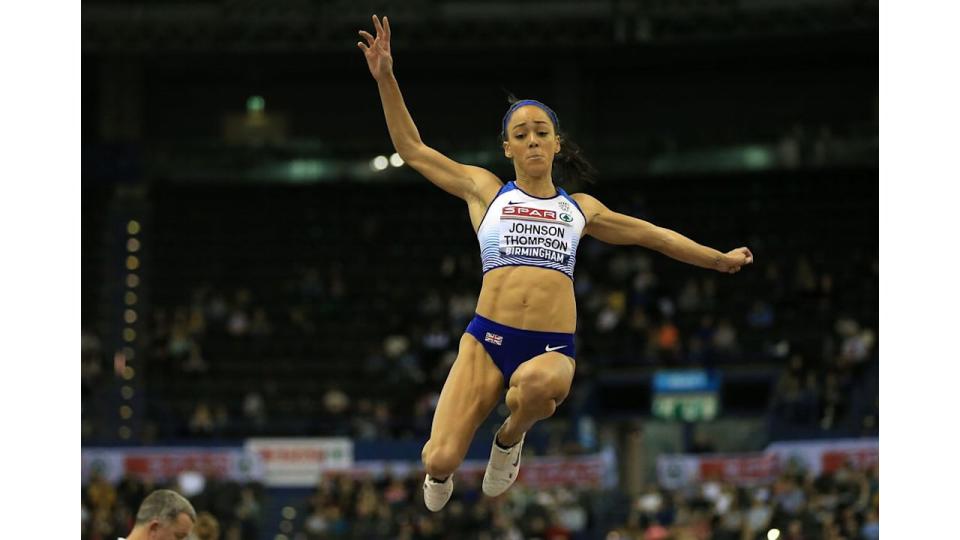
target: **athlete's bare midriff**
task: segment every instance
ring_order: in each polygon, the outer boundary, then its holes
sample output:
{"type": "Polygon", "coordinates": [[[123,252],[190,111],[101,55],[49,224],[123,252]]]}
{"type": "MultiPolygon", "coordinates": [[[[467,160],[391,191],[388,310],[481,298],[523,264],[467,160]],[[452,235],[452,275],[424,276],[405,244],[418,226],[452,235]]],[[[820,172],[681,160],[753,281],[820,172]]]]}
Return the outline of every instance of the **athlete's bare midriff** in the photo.
{"type": "Polygon", "coordinates": [[[576,305],[572,280],[563,273],[555,270],[528,266],[505,266],[488,271],[484,276],[476,310],[479,315],[504,325],[524,330],[570,333],[574,333],[576,328],[576,305]]]}

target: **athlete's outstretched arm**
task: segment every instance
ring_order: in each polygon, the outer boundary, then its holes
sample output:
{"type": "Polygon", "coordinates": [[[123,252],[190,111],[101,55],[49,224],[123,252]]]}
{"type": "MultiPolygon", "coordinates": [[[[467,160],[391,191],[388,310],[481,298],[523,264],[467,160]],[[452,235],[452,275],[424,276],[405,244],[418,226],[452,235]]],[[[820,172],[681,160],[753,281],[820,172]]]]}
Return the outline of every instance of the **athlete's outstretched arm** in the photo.
{"type": "Polygon", "coordinates": [[[390,45],[391,31],[388,19],[384,17],[382,23],[374,14],[373,19],[376,36],[362,30],[358,32],[365,41],[357,44],[365,55],[370,71],[377,83],[391,140],[397,152],[403,160],[434,184],[448,192],[465,200],[479,193],[478,184],[500,183],[496,176],[484,169],[458,163],[423,143],[415,124],[406,107],[392,69],[393,63],[390,45]]]}
{"type": "Polygon", "coordinates": [[[747,247],[741,247],[724,253],[702,245],[676,232],[627,215],[612,211],[595,198],[589,195],[579,193],[572,196],[584,212],[587,222],[584,232],[604,242],[621,245],[638,245],[653,249],[680,261],[701,267],[735,274],[743,266],[753,263],[753,255],[747,247]]]}

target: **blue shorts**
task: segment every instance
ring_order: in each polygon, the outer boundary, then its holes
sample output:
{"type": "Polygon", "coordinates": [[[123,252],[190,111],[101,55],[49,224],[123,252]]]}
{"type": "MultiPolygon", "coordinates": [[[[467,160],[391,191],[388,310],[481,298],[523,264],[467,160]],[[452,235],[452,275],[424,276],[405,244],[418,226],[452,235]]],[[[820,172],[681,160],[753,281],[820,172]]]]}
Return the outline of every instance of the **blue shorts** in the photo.
{"type": "Polygon", "coordinates": [[[473,336],[481,343],[503,375],[505,385],[509,386],[510,379],[515,370],[524,362],[544,353],[555,351],[575,359],[574,334],[521,330],[497,323],[476,314],[465,331],[473,336]]]}

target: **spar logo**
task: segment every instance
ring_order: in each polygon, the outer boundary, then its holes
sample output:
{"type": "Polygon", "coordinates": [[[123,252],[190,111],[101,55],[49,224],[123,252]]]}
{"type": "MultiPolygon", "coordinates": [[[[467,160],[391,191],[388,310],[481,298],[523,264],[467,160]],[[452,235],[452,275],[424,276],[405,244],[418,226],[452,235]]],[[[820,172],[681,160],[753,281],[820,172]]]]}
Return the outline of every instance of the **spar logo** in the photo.
{"type": "Polygon", "coordinates": [[[573,217],[568,214],[564,213],[560,213],[560,219],[565,222],[569,223],[573,221],[573,217]]]}
{"type": "Polygon", "coordinates": [[[520,219],[526,219],[548,221],[553,221],[557,220],[557,214],[555,211],[517,206],[505,206],[502,210],[502,217],[510,217],[520,219]]]}

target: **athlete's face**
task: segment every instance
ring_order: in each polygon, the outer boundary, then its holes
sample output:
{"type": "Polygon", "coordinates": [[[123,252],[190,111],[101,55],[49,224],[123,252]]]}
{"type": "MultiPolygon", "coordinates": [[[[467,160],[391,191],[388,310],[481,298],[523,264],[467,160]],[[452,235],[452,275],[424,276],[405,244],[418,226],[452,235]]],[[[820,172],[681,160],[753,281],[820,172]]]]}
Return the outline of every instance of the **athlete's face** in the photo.
{"type": "Polygon", "coordinates": [[[184,540],[188,538],[193,528],[193,520],[185,513],[180,513],[175,520],[169,522],[165,521],[156,520],[150,523],[147,529],[148,534],[147,537],[151,540],[184,540]]]}
{"type": "Polygon", "coordinates": [[[544,110],[534,105],[527,105],[516,110],[508,120],[507,129],[507,139],[503,144],[505,157],[512,159],[517,168],[531,175],[541,175],[551,170],[554,157],[560,150],[560,142],[559,137],[550,118],[544,110]]]}

